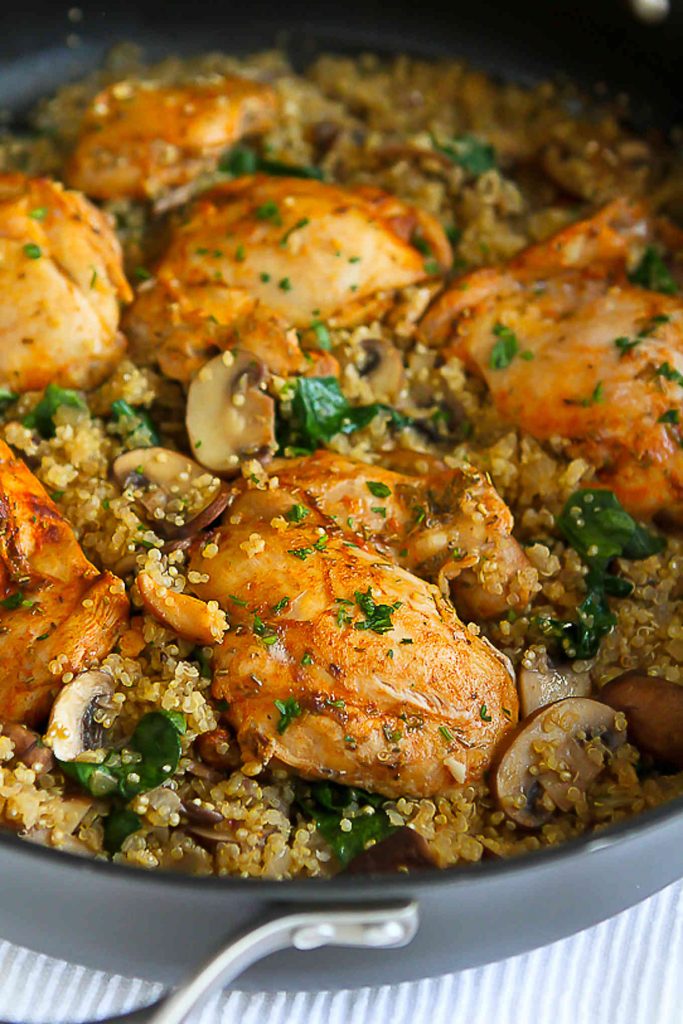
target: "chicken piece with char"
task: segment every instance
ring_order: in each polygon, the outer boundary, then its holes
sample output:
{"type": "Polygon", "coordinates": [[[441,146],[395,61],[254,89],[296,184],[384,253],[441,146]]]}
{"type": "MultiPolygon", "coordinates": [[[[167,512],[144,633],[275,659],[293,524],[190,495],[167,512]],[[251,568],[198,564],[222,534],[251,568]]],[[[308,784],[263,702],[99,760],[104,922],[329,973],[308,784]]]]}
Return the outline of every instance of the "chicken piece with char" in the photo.
{"type": "Polygon", "coordinates": [[[359,534],[403,568],[439,584],[445,593],[451,591],[459,613],[478,618],[492,617],[525,607],[538,587],[537,574],[512,534],[513,517],[486,475],[473,468],[451,469],[438,465],[425,474],[409,475],[362,463],[331,452],[321,451],[309,457],[287,461],[273,468],[281,485],[301,494],[303,504],[312,502],[353,539],[359,534]]]}
{"type": "Polygon", "coordinates": [[[109,654],[128,619],[129,604],[122,581],[107,572],[101,573],[87,560],[71,529],[34,475],[4,442],[0,441],[0,662],[4,667],[0,679],[0,721],[38,725],[46,718],[65,672],[78,673],[109,654]]]}
{"type": "Polygon", "coordinates": [[[94,98],[85,116],[79,141],[66,169],[68,183],[99,199],[144,198],[154,197],[165,189],[183,185],[204,171],[212,168],[223,151],[243,136],[267,131],[273,125],[277,104],[276,94],[270,86],[238,76],[217,76],[193,84],[166,85],[153,81],[120,81],[108,87],[94,98]]]}
{"type": "Polygon", "coordinates": [[[14,391],[41,389],[51,382],[74,387],[92,387],[102,381],[120,360],[126,344],[119,331],[119,303],[129,301],[131,294],[122,270],[120,247],[107,217],[77,192],[67,191],[57,182],[15,174],[0,175],[0,384],[14,391]]]}
{"type": "Polygon", "coordinates": [[[643,206],[626,200],[616,200],[588,219],[576,223],[545,242],[532,246],[504,267],[478,270],[457,282],[438,299],[421,324],[422,337],[429,344],[445,346],[445,352],[461,358],[471,370],[484,378],[501,415],[538,439],[570,438],[572,451],[598,466],[597,482],[613,490],[630,513],[646,518],[663,511],[680,519],[683,512],[683,452],[680,420],[683,413],[683,300],[675,294],[675,284],[666,271],[663,280],[651,282],[661,290],[644,287],[641,258],[652,258],[658,232],[670,240],[676,233],[652,222],[643,206]]]}
{"type": "Polygon", "coordinates": [[[144,283],[128,316],[125,327],[138,356],[148,361],[158,361],[165,373],[186,381],[214,351],[239,345],[259,355],[276,374],[300,372],[305,363],[291,328],[304,329],[319,321],[352,326],[385,311],[392,304],[396,290],[425,280],[451,265],[450,245],[439,223],[433,217],[379,190],[367,188],[348,189],[314,180],[257,175],[243,177],[209,191],[195,203],[186,222],[177,227],[152,281],[144,283]],[[425,260],[425,245],[434,258],[425,260]]]}
{"type": "Polygon", "coordinates": [[[288,485],[261,490],[237,484],[222,526],[194,549],[189,570],[207,575],[207,581],[193,585],[199,598],[217,600],[229,610],[232,625],[214,655],[213,694],[228,703],[228,714],[245,760],[286,765],[307,778],[335,780],[390,795],[432,796],[480,776],[488,765],[497,742],[518,716],[514,679],[503,657],[485,641],[465,627],[438,588],[403,569],[370,542],[356,536],[353,541],[311,499],[304,504],[301,488],[288,485]]]}

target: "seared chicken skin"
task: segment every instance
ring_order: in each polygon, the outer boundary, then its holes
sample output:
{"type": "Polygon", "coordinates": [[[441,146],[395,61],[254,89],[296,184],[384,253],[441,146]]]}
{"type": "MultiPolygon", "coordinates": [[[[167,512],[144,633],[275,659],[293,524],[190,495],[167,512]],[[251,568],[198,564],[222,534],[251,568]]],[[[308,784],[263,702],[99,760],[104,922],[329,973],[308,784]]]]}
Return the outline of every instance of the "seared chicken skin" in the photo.
{"type": "Polygon", "coordinates": [[[165,86],[153,81],[119,81],[96,95],[85,117],[80,138],[66,170],[67,182],[94,197],[104,199],[153,197],[163,190],[184,184],[214,165],[224,149],[246,134],[263,132],[272,126],[276,109],[276,95],[270,86],[236,76],[224,76],[189,85],[165,86]]]}
{"type": "Polygon", "coordinates": [[[276,374],[300,372],[304,361],[291,328],[305,329],[318,320],[350,326],[388,309],[396,289],[425,280],[451,264],[450,246],[439,223],[431,216],[379,190],[367,188],[351,190],[313,180],[258,175],[243,177],[209,191],[195,203],[187,221],[178,227],[151,283],[144,283],[127,319],[126,330],[139,356],[157,360],[166,374],[187,380],[213,351],[239,345],[259,355],[276,374]],[[434,256],[425,260],[425,245],[434,256]]]}
{"type": "Polygon", "coordinates": [[[629,277],[655,231],[642,206],[618,199],[590,218],[525,251],[504,267],[479,270],[460,280],[436,302],[422,322],[422,336],[428,343],[442,345],[485,379],[500,414],[537,438],[565,437],[573,442],[572,450],[598,466],[598,482],[613,489],[628,510],[643,518],[665,510],[681,516],[683,501],[683,456],[680,420],[683,406],[683,299],[633,284],[629,277]]]}
{"type": "Polygon", "coordinates": [[[537,586],[536,573],[512,534],[513,517],[487,477],[475,469],[439,469],[417,477],[358,462],[324,450],[312,456],[285,462],[274,468],[281,486],[301,495],[301,502],[313,503],[353,540],[366,539],[405,569],[438,583],[446,594],[450,588],[460,613],[484,619],[526,606],[537,586]]]}
{"type": "Polygon", "coordinates": [[[41,389],[51,382],[85,388],[94,386],[112,371],[124,352],[125,342],[118,330],[119,303],[131,300],[131,293],[122,271],[120,247],[107,217],[76,192],[66,191],[60,184],[44,179],[31,179],[19,174],[0,175],[0,384],[16,391],[41,389]]]}
{"type": "Polygon", "coordinates": [[[85,557],[73,533],[36,478],[4,442],[0,441],[0,665],[0,721],[39,724],[47,715],[65,672],[76,673],[109,654],[127,621],[129,605],[122,582],[109,573],[100,573],[85,557]]]}
{"type": "Polygon", "coordinates": [[[282,763],[308,778],[334,779],[395,797],[405,793],[429,797],[481,776],[499,739],[518,716],[515,682],[501,655],[464,626],[438,588],[407,572],[369,542],[352,540],[296,488],[251,489],[237,485],[223,525],[193,553],[189,569],[209,576],[206,582],[193,586],[200,598],[217,600],[229,610],[232,626],[214,654],[213,694],[229,703],[228,713],[245,760],[282,763]]]}

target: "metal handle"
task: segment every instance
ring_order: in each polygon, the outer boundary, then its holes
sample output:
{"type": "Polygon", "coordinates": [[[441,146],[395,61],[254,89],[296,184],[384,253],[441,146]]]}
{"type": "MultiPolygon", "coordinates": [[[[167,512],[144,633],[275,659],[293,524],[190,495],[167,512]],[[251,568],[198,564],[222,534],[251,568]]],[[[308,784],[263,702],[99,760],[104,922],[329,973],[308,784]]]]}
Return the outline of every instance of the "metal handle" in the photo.
{"type": "Polygon", "coordinates": [[[372,905],[361,908],[322,907],[315,910],[288,913],[276,912],[230,941],[224,946],[178,988],[151,1005],[121,1016],[107,1019],[104,1024],[180,1024],[212,994],[232,981],[248,967],[275,952],[290,948],[302,951],[317,949],[325,945],[375,949],[401,948],[411,942],[417,931],[419,922],[417,902],[412,901],[372,905]]]}

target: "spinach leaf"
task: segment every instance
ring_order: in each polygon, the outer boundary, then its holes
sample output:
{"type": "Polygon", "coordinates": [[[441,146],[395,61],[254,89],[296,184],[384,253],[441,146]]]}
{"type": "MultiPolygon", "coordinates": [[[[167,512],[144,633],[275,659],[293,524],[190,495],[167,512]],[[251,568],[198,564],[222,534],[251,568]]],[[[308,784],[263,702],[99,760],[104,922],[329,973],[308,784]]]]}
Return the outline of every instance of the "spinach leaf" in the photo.
{"type": "Polygon", "coordinates": [[[386,838],[396,830],[382,807],[386,798],[358,789],[325,782],[310,784],[296,799],[304,814],[315,821],[318,830],[331,846],[343,868],[367,847],[371,840],[378,842],[386,838]],[[352,825],[349,831],[342,830],[340,822],[345,819],[352,825]],[[355,813],[365,807],[374,808],[374,813],[355,813]]]}
{"type": "Polygon", "coordinates": [[[665,294],[672,295],[677,294],[678,290],[676,282],[657,248],[653,246],[648,246],[634,271],[628,275],[631,283],[665,294]]]}
{"type": "Polygon", "coordinates": [[[470,174],[476,177],[496,167],[496,156],[494,147],[468,132],[456,137],[447,143],[440,143],[433,134],[431,139],[434,149],[448,157],[454,163],[462,167],[470,174]]]}
{"type": "Polygon", "coordinates": [[[155,711],[144,715],[138,724],[130,740],[130,752],[126,756],[112,750],[101,764],[82,761],[58,762],[64,773],[73,779],[94,796],[106,796],[116,793],[125,800],[155,788],[171,776],[177,767],[181,755],[180,737],[186,730],[185,718],[177,712],[155,711]]]}
{"type": "Polygon", "coordinates": [[[58,408],[63,405],[87,411],[88,407],[82,396],[74,390],[63,388],[56,384],[50,383],[45,390],[43,397],[34,408],[23,420],[23,425],[29,429],[36,429],[43,438],[48,439],[55,436],[54,416],[58,408]]]}
{"type": "Polygon", "coordinates": [[[309,165],[292,165],[262,157],[251,147],[244,145],[236,145],[223,156],[218,165],[219,171],[229,174],[233,177],[259,173],[275,176],[285,176],[321,180],[325,179],[323,173],[319,168],[309,165]]]}
{"type": "Polygon", "coordinates": [[[126,401],[120,398],[112,403],[111,410],[113,420],[120,429],[121,435],[126,442],[132,442],[133,447],[145,447],[159,445],[160,439],[150,415],[146,410],[133,407],[126,401]]]}
{"type": "Polygon", "coordinates": [[[336,377],[298,377],[295,382],[290,418],[280,422],[280,446],[294,448],[297,452],[306,453],[313,451],[322,442],[326,442],[339,433],[349,434],[365,427],[380,413],[388,414],[393,425],[400,429],[409,425],[412,421],[384,403],[374,403],[364,406],[351,406],[341,390],[336,377]]]}
{"type": "Polygon", "coordinates": [[[103,843],[105,850],[111,854],[118,852],[126,838],[141,828],[142,822],[138,815],[127,809],[120,808],[112,811],[104,820],[103,826],[104,830],[103,843]]]}
{"type": "Polygon", "coordinates": [[[665,542],[635,521],[626,511],[612,492],[604,489],[583,489],[570,496],[557,520],[557,524],[565,539],[576,550],[588,567],[586,578],[586,596],[578,607],[575,620],[560,620],[549,617],[537,618],[537,624],[543,636],[557,638],[569,657],[585,659],[596,655],[602,638],[609,633],[616,623],[616,616],[611,612],[607,597],[626,597],[633,589],[631,582],[608,572],[609,563],[616,557],[638,560],[662,551],[665,542]]]}
{"type": "Polygon", "coordinates": [[[608,561],[615,557],[638,559],[660,552],[665,545],[665,541],[639,525],[622,506],[612,491],[601,489],[584,489],[571,495],[557,520],[557,525],[567,541],[588,564],[593,564],[596,559],[608,561]]]}

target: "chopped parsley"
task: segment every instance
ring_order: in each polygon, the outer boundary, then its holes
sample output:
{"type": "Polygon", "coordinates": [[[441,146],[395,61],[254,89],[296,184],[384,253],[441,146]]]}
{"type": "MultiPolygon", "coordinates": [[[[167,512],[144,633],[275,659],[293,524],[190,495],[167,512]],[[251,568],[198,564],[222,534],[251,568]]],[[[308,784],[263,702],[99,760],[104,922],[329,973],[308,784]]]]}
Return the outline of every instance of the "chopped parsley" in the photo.
{"type": "Polygon", "coordinates": [[[229,174],[234,178],[259,172],[273,176],[285,176],[323,180],[323,173],[319,168],[309,165],[293,165],[262,157],[251,147],[244,145],[237,145],[223,155],[218,165],[218,170],[223,173],[229,174]]]}
{"type": "Polygon", "coordinates": [[[496,157],[494,147],[471,134],[467,133],[456,137],[447,143],[440,143],[433,134],[431,137],[432,145],[435,150],[448,157],[451,161],[464,169],[471,175],[476,177],[496,167],[496,157]]]}
{"type": "Polygon", "coordinates": [[[669,295],[677,294],[678,288],[675,280],[669,270],[659,250],[653,246],[648,246],[636,268],[628,275],[631,282],[644,288],[669,295]]]}
{"type": "Polygon", "coordinates": [[[281,613],[290,603],[290,598],[287,596],[283,596],[272,608],[272,614],[277,615],[281,613]]]}
{"type": "Polygon", "coordinates": [[[39,221],[43,221],[47,217],[48,213],[48,208],[44,206],[33,208],[29,213],[29,217],[34,220],[39,221]]]}
{"type": "Polygon", "coordinates": [[[314,553],[314,549],[311,547],[301,547],[294,549],[289,549],[288,552],[300,560],[305,561],[308,557],[314,553]]]}
{"type": "Polygon", "coordinates": [[[655,372],[657,376],[661,376],[668,380],[683,386],[683,374],[674,368],[667,362],[666,362],[657,367],[655,372]]]}
{"type": "Polygon", "coordinates": [[[228,595],[230,601],[237,605],[241,607],[246,607],[248,602],[244,600],[235,595],[228,595]]]}
{"type": "Polygon", "coordinates": [[[280,240],[279,245],[282,247],[286,247],[290,237],[294,232],[303,228],[310,224],[310,218],[306,217],[300,219],[291,227],[285,232],[280,240]]]}
{"type": "Polygon", "coordinates": [[[149,280],[152,276],[151,272],[143,266],[137,266],[134,271],[134,275],[138,280],[143,281],[149,280]]]}
{"type": "Polygon", "coordinates": [[[42,251],[39,245],[35,243],[26,243],[23,247],[23,251],[26,257],[32,260],[40,259],[42,255],[42,251]]]}
{"type": "Polygon", "coordinates": [[[36,603],[34,599],[25,598],[22,591],[17,591],[0,601],[0,607],[9,610],[14,610],[21,607],[26,608],[32,607],[36,603]]]}
{"type": "Polygon", "coordinates": [[[621,336],[614,339],[614,344],[620,351],[622,355],[635,347],[641,343],[643,339],[640,335],[632,339],[625,336],[621,336]]]}
{"type": "Polygon", "coordinates": [[[265,272],[261,272],[259,276],[260,276],[260,280],[264,283],[268,283],[271,279],[271,275],[269,273],[265,272]]]}
{"type": "Polygon", "coordinates": [[[311,329],[315,334],[317,342],[319,348],[325,351],[331,351],[332,345],[330,333],[326,325],[320,321],[313,321],[311,325],[311,329]]]}
{"type": "Polygon", "coordinates": [[[386,518],[387,510],[385,506],[372,506],[371,509],[372,512],[379,515],[383,518],[386,518]]]}
{"type": "Polygon", "coordinates": [[[274,705],[280,714],[280,718],[277,724],[277,730],[279,734],[283,734],[295,718],[299,717],[303,713],[299,702],[295,699],[290,697],[283,701],[278,699],[274,700],[274,705]]]}
{"type": "Polygon", "coordinates": [[[668,408],[658,419],[657,423],[672,424],[678,424],[680,415],[679,410],[675,408],[668,408]]]}
{"type": "Polygon", "coordinates": [[[269,200],[255,209],[254,214],[257,219],[263,221],[269,221],[278,226],[282,226],[282,219],[278,205],[274,200],[269,200]]]}
{"type": "Polygon", "coordinates": [[[271,646],[277,642],[278,638],[277,632],[265,624],[259,616],[255,614],[253,621],[253,631],[263,642],[267,646],[271,646]]]}
{"type": "Polygon", "coordinates": [[[454,738],[447,726],[441,725],[438,730],[444,740],[449,744],[454,742],[454,738]]]}
{"type": "Polygon", "coordinates": [[[278,288],[283,291],[287,292],[291,291],[293,287],[289,278],[290,277],[283,277],[278,283],[278,288]]]}
{"type": "Polygon", "coordinates": [[[391,631],[394,627],[391,617],[393,612],[401,607],[402,602],[396,602],[391,605],[374,603],[370,586],[365,593],[358,591],[354,594],[356,603],[365,617],[363,620],[354,623],[354,629],[359,630],[369,630],[381,635],[391,631]]]}
{"type": "Polygon", "coordinates": [[[373,496],[380,498],[388,497],[392,493],[390,488],[385,483],[377,481],[367,481],[366,484],[367,488],[373,496]]]}
{"type": "Polygon", "coordinates": [[[491,351],[489,361],[490,368],[498,370],[507,368],[519,351],[519,343],[516,335],[510,328],[499,322],[493,326],[493,333],[498,339],[491,351]]]}
{"type": "Polygon", "coordinates": [[[310,514],[308,509],[303,504],[296,503],[285,513],[284,517],[288,522],[296,524],[302,523],[307,517],[310,514]]]}
{"type": "Polygon", "coordinates": [[[314,659],[310,652],[306,651],[301,659],[301,664],[305,666],[313,664],[314,659]]]}
{"type": "Polygon", "coordinates": [[[430,277],[439,275],[441,272],[441,267],[439,263],[436,259],[433,258],[425,260],[423,266],[424,272],[430,277]]]}
{"type": "Polygon", "coordinates": [[[488,722],[492,721],[492,716],[488,713],[487,704],[482,704],[480,708],[480,716],[483,721],[488,722]]]}
{"type": "Polygon", "coordinates": [[[235,254],[235,260],[238,262],[244,262],[246,258],[246,250],[244,245],[241,243],[236,247],[235,254]]]}

